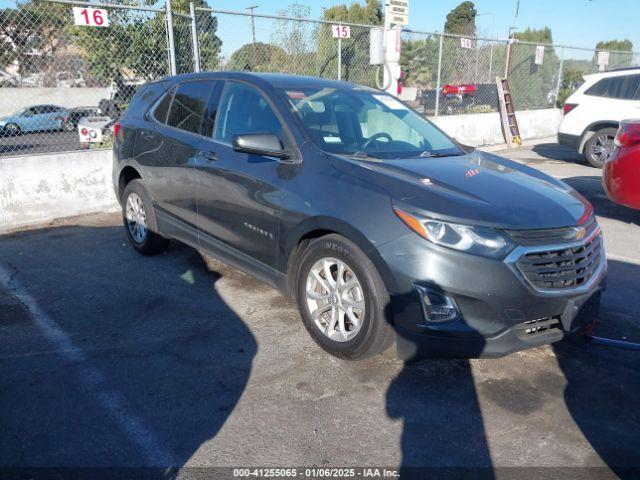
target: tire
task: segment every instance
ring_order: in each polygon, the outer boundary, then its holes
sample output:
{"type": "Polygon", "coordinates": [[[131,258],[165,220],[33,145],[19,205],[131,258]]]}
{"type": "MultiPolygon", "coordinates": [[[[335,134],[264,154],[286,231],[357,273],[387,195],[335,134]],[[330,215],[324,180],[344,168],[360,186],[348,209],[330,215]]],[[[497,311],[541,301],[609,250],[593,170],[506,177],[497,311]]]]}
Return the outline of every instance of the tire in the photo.
{"type": "Polygon", "coordinates": [[[62,124],[61,129],[66,132],[73,132],[76,128],[76,126],[71,121],[67,121],[62,124]]]}
{"type": "Polygon", "coordinates": [[[21,130],[20,126],[15,123],[8,123],[10,124],[5,125],[4,130],[6,136],[16,136],[20,134],[21,130]]]}
{"type": "Polygon", "coordinates": [[[388,319],[389,295],[377,270],[371,261],[356,244],[339,235],[331,234],[312,241],[301,255],[296,274],[296,298],[303,323],[316,343],[327,352],[339,358],[351,360],[361,359],[381,353],[390,347],[395,337],[395,333],[388,319]],[[313,275],[327,262],[332,281],[328,283],[324,268],[319,274],[325,285],[332,288],[337,284],[346,287],[337,289],[332,296],[313,275]],[[340,263],[342,263],[342,281],[338,283],[340,263]],[[320,316],[311,312],[323,311],[320,316]],[[358,324],[352,322],[352,318],[358,319],[358,324]],[[346,309],[350,309],[350,316],[346,309]]]}
{"type": "Polygon", "coordinates": [[[154,207],[150,197],[140,180],[134,180],[127,184],[124,190],[121,201],[123,222],[126,234],[132,246],[140,253],[144,255],[154,255],[163,252],[168,245],[169,241],[157,233],[157,225],[154,207]]]}
{"type": "Polygon", "coordinates": [[[584,149],[585,158],[593,167],[602,168],[605,162],[611,155],[613,151],[613,141],[617,133],[617,128],[605,128],[595,132],[593,136],[586,142],[584,149]]]}

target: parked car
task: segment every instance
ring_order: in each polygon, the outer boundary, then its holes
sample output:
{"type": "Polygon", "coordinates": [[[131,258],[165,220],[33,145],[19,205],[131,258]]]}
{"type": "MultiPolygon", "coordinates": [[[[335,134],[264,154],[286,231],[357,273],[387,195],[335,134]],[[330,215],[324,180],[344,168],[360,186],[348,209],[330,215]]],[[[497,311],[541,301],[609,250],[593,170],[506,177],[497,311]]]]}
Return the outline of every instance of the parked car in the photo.
{"type": "Polygon", "coordinates": [[[615,149],[612,156],[605,162],[603,176],[603,186],[609,198],[616,203],[640,210],[640,119],[635,120],[626,120],[622,122],[615,139],[615,149]]]}
{"type": "Polygon", "coordinates": [[[115,124],[113,180],[129,242],[142,254],[159,253],[174,238],[240,268],[296,299],[305,328],[322,348],[342,358],[358,359],[387,349],[397,334],[400,355],[407,359],[425,355],[457,357],[495,356],[559,340],[593,318],[607,268],[601,234],[589,202],[567,185],[536,170],[503,158],[461,146],[424,118],[385,92],[344,82],[277,74],[213,72],[183,75],[149,83],[139,89],[120,121],[115,124]]]}
{"type": "Polygon", "coordinates": [[[87,117],[91,117],[99,115],[99,107],[74,107],[69,110],[68,116],[63,119],[62,129],[66,131],[74,131],[77,129],[78,123],[82,118],[87,117]]]}
{"type": "Polygon", "coordinates": [[[587,75],[578,90],[568,97],[563,107],[563,117],[559,127],[558,142],[575,149],[584,156],[593,167],[601,168],[613,152],[615,135],[622,119],[640,116],[640,67],[635,67],[587,75]]]}
{"type": "Polygon", "coordinates": [[[52,105],[35,105],[20,110],[12,115],[7,116],[0,119],[0,128],[4,135],[16,135],[22,133],[40,131],[53,131],[62,129],[64,119],[69,116],[69,110],[63,107],[52,105]]]}

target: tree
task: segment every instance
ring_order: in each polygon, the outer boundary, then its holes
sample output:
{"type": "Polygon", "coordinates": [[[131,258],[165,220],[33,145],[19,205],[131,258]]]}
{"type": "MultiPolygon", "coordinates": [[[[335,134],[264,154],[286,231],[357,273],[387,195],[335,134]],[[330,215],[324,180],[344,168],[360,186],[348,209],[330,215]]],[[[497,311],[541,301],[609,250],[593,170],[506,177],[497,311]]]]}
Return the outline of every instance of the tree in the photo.
{"type": "Polygon", "coordinates": [[[475,19],[477,15],[477,11],[473,2],[469,1],[464,1],[448,13],[443,32],[452,34],[470,36],[475,36],[476,30],[475,19]]]}
{"type": "MultiPolygon", "coordinates": [[[[634,57],[633,52],[633,44],[630,40],[627,39],[623,40],[619,40],[599,41],[596,45],[596,51],[610,51],[608,63],[605,68],[609,69],[622,68],[632,66],[634,57]]],[[[595,52],[592,64],[595,70],[597,67],[597,53],[595,52]]]]}
{"type": "Polygon", "coordinates": [[[3,68],[13,65],[17,66],[18,72],[21,76],[33,73],[43,73],[52,67],[57,52],[67,46],[66,38],[64,34],[65,16],[67,9],[62,5],[33,2],[18,3],[17,8],[7,8],[0,10],[0,62],[3,68]]]}
{"type": "MultiPolygon", "coordinates": [[[[342,79],[344,80],[373,85],[375,84],[375,72],[373,68],[369,68],[369,28],[363,27],[351,27],[351,39],[342,39],[342,79]]],[[[356,23],[368,25],[382,25],[384,21],[382,6],[380,0],[366,0],[364,6],[355,1],[348,6],[343,3],[323,10],[323,18],[328,21],[356,23]]],[[[317,38],[318,75],[335,78],[337,74],[338,53],[337,48],[337,40],[332,37],[329,25],[322,25],[318,28],[317,38]]]]}
{"type": "Polygon", "coordinates": [[[561,107],[569,96],[580,86],[583,81],[583,76],[584,72],[579,68],[568,66],[564,67],[562,77],[561,86],[556,103],[556,107],[561,107]]]}
{"type": "Polygon", "coordinates": [[[524,109],[533,108],[544,108],[555,105],[555,88],[558,81],[559,65],[560,61],[553,47],[545,46],[545,50],[542,65],[535,65],[535,53],[537,45],[553,43],[551,28],[545,27],[540,29],[528,28],[524,31],[515,33],[513,37],[517,40],[512,47],[512,56],[509,77],[510,87],[516,108],[524,109]]]}
{"type": "Polygon", "coordinates": [[[228,66],[229,70],[246,71],[270,71],[277,70],[277,65],[285,62],[286,54],[282,49],[277,46],[260,42],[246,44],[234,52],[230,59],[228,66]]]}
{"type": "Polygon", "coordinates": [[[633,51],[633,44],[630,40],[626,39],[624,40],[619,40],[599,41],[596,45],[596,50],[616,51],[623,52],[629,52],[633,51]]]}

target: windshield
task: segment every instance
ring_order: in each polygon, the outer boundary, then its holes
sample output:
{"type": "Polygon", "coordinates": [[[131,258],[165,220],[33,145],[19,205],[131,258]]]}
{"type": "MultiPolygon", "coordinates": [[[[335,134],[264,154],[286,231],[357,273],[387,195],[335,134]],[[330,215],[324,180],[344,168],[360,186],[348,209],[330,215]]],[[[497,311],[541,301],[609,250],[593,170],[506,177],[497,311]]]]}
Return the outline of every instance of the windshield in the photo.
{"type": "Polygon", "coordinates": [[[336,154],[366,156],[382,158],[400,158],[458,155],[465,154],[454,142],[431,123],[390,95],[370,89],[359,89],[306,88],[300,89],[286,88],[282,90],[293,111],[300,119],[310,139],[322,150],[336,154]]]}

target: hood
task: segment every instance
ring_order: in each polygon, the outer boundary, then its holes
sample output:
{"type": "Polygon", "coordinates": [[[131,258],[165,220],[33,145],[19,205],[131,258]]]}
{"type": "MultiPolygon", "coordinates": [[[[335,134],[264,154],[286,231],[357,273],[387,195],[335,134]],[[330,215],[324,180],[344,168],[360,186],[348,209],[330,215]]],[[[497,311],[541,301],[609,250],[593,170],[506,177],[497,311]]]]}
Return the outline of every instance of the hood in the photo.
{"type": "Polygon", "coordinates": [[[350,174],[363,175],[387,190],[396,204],[420,213],[449,221],[514,229],[556,228],[576,225],[592,212],[588,201],[566,184],[534,169],[495,155],[475,151],[465,155],[440,158],[415,158],[384,160],[358,160],[341,158],[352,165],[350,174]]]}

